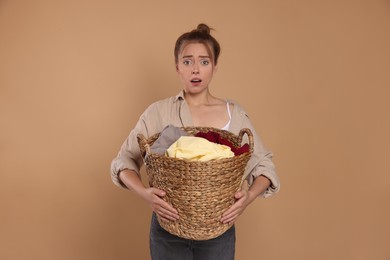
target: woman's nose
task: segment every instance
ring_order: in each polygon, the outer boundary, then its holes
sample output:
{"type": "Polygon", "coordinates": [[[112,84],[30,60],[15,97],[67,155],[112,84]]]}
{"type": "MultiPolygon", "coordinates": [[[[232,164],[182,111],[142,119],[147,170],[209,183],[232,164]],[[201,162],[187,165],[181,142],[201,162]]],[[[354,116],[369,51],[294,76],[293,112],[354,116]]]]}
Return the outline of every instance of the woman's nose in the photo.
{"type": "Polygon", "coordinates": [[[194,65],[192,69],[192,74],[199,74],[199,70],[197,65],[194,65]]]}

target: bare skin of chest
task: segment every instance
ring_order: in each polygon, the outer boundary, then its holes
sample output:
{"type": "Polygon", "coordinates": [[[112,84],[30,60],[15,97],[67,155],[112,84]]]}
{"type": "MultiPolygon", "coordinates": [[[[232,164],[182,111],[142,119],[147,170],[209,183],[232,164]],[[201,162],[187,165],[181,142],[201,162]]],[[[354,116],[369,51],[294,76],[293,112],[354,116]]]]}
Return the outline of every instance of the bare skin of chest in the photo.
{"type": "Polygon", "coordinates": [[[226,103],[219,103],[221,104],[205,105],[199,105],[197,106],[191,105],[190,108],[193,124],[196,126],[221,128],[225,126],[229,120],[229,117],[226,106],[226,103]]]}

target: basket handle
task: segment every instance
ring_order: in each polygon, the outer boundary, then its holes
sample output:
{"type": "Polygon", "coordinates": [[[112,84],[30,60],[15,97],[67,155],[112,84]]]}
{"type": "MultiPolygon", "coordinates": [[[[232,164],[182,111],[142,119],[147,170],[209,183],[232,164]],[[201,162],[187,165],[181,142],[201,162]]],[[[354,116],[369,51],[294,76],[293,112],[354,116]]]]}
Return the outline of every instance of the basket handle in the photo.
{"type": "Polygon", "coordinates": [[[253,152],[254,148],[254,140],[252,132],[249,128],[244,128],[240,130],[238,137],[239,138],[238,140],[239,142],[237,143],[242,143],[243,135],[246,134],[247,134],[249,142],[249,146],[250,152],[253,152]]]}
{"type": "Polygon", "coordinates": [[[141,153],[144,158],[145,152],[148,156],[150,153],[150,146],[147,141],[147,140],[143,134],[139,133],[138,135],[137,133],[137,139],[141,152],[141,153]]]}

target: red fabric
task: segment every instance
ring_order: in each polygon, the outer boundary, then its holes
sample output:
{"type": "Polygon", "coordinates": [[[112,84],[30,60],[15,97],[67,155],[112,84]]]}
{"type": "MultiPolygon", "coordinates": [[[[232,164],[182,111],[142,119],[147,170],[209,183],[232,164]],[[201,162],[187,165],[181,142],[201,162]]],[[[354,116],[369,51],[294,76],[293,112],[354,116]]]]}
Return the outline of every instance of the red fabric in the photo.
{"type": "Polygon", "coordinates": [[[202,132],[198,132],[195,136],[204,138],[211,142],[212,142],[230,147],[232,151],[235,155],[236,156],[244,153],[249,152],[249,146],[247,143],[240,147],[235,147],[230,141],[225,139],[221,137],[219,133],[213,131],[209,131],[206,133],[202,132]]]}

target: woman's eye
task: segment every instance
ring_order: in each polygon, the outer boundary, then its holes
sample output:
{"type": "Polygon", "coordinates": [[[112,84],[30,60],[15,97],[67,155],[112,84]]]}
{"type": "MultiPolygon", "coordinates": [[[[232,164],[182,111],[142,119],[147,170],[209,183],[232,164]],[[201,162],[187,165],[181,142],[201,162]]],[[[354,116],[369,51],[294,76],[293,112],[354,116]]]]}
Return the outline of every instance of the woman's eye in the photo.
{"type": "Polygon", "coordinates": [[[192,64],[192,61],[190,60],[184,60],[183,63],[184,65],[188,65],[192,64]]]}
{"type": "Polygon", "coordinates": [[[203,65],[208,65],[210,62],[207,60],[202,60],[201,63],[203,65]]]}

